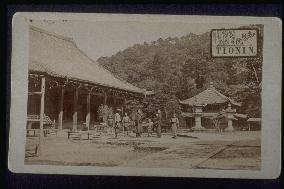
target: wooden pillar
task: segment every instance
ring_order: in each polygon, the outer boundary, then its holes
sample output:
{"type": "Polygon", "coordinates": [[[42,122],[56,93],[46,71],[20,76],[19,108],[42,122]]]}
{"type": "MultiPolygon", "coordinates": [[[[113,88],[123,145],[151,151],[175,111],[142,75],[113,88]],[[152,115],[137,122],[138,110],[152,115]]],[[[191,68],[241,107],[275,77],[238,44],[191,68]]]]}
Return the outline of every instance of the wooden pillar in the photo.
{"type": "Polygon", "coordinates": [[[165,110],[165,117],[167,121],[168,119],[168,113],[165,107],[164,112],[165,110]]]}
{"type": "Polygon", "coordinates": [[[42,146],[43,140],[42,142],[44,135],[43,130],[44,114],[44,105],[45,89],[45,78],[44,76],[41,80],[41,95],[40,93],[41,97],[40,110],[40,128],[39,143],[37,151],[37,155],[40,156],[42,155],[42,146]]]}
{"type": "Polygon", "coordinates": [[[60,130],[62,130],[63,116],[63,110],[64,106],[63,108],[64,103],[63,105],[64,99],[64,88],[62,85],[60,96],[60,100],[59,105],[60,109],[59,110],[58,125],[58,130],[62,131],[60,130]]]}
{"type": "Polygon", "coordinates": [[[122,108],[122,115],[124,115],[126,111],[125,112],[126,106],[126,99],[127,98],[123,97],[122,108]]]}
{"type": "Polygon", "coordinates": [[[73,110],[73,131],[76,131],[77,129],[77,116],[78,100],[78,92],[79,94],[78,90],[79,91],[77,87],[76,86],[74,95],[73,110]]]}
{"type": "Polygon", "coordinates": [[[115,112],[117,108],[116,105],[116,98],[117,97],[113,96],[113,108],[115,112]]]}
{"type": "Polygon", "coordinates": [[[90,105],[91,95],[90,91],[87,95],[87,105],[86,109],[87,107],[86,120],[86,126],[88,129],[89,131],[90,123],[90,105]]]}
{"type": "Polygon", "coordinates": [[[28,124],[28,129],[32,129],[32,124],[34,123],[30,122],[28,124]]]}
{"type": "Polygon", "coordinates": [[[103,104],[106,105],[107,103],[107,94],[105,92],[103,96],[104,98],[103,104]]]}

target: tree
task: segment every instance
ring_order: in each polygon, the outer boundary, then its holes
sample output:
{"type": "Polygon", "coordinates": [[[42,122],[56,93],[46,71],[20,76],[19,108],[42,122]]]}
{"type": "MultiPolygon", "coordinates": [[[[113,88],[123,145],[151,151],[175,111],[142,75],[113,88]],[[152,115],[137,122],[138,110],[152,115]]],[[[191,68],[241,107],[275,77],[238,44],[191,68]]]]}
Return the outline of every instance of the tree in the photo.
{"type": "Polygon", "coordinates": [[[198,89],[203,88],[205,80],[203,76],[200,76],[199,72],[197,70],[197,76],[195,80],[196,88],[198,89]]]}
{"type": "Polygon", "coordinates": [[[103,124],[104,122],[106,125],[107,121],[108,116],[109,117],[113,117],[113,111],[112,107],[106,106],[108,105],[101,104],[98,108],[98,110],[97,110],[99,118],[103,120],[103,124]]]}
{"type": "MultiPolygon", "coordinates": [[[[243,111],[252,116],[260,115],[261,109],[261,97],[262,53],[262,47],[263,27],[256,25],[244,27],[247,28],[257,27],[260,31],[259,56],[255,58],[236,58],[232,59],[214,58],[210,57],[210,32],[198,35],[191,33],[182,37],[170,37],[166,39],[161,38],[150,43],[136,44],[110,57],[103,57],[97,60],[99,63],[112,72],[127,81],[138,87],[156,91],[156,95],[145,102],[141,102],[143,106],[143,110],[148,115],[152,115],[158,109],[163,110],[166,106],[166,102],[175,99],[183,100],[191,97],[206,89],[211,81],[218,90],[243,104],[243,111]]],[[[174,103],[178,104],[178,101],[174,103]]]]}

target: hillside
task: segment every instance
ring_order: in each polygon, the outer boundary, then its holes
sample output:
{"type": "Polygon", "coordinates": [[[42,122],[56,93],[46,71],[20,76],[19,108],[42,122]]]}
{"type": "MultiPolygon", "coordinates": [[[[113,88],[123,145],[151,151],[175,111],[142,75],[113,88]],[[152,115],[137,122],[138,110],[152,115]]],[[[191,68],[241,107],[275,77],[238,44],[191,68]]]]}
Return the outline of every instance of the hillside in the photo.
{"type": "Polygon", "coordinates": [[[243,112],[249,113],[250,116],[260,116],[260,89],[262,66],[262,57],[256,58],[212,58],[210,55],[210,32],[199,35],[190,33],[187,35],[179,38],[175,37],[171,37],[164,39],[159,39],[150,43],[136,44],[110,57],[100,57],[97,61],[107,69],[136,86],[150,90],[154,90],[157,94],[148,105],[155,103],[157,104],[151,106],[160,106],[165,107],[172,103],[171,107],[174,106],[178,107],[178,100],[182,100],[192,96],[207,88],[210,82],[213,82],[215,87],[224,94],[238,101],[243,103],[243,112]]]}

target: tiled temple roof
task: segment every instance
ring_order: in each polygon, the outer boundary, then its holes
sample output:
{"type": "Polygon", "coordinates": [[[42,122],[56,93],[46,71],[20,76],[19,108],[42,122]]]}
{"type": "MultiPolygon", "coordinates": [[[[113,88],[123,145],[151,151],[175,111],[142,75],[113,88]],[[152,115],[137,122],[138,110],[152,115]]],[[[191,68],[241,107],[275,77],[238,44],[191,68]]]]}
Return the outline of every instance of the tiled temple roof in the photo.
{"type": "Polygon", "coordinates": [[[242,104],[236,102],[228,97],[222,94],[213,87],[213,85],[210,86],[210,87],[198,94],[188,99],[180,101],[181,104],[192,106],[198,105],[205,106],[209,104],[220,104],[224,103],[229,102],[234,105],[239,106],[242,104]]]}
{"type": "Polygon", "coordinates": [[[136,93],[144,94],[145,90],[139,88],[117,77],[87,56],[83,51],[78,48],[73,39],[54,34],[33,26],[30,26],[30,38],[29,42],[30,47],[29,52],[30,52],[29,71],[41,72],[56,77],[61,77],[78,80],[85,81],[107,87],[124,90],[136,93]]]}

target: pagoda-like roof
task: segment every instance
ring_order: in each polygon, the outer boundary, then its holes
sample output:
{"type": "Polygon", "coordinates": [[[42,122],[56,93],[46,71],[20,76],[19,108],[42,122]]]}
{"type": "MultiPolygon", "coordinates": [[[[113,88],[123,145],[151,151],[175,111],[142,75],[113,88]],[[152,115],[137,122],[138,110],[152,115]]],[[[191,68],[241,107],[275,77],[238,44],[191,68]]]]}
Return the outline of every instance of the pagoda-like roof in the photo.
{"type": "Polygon", "coordinates": [[[229,102],[234,105],[239,106],[242,104],[236,102],[228,97],[222,94],[214,88],[214,87],[211,83],[210,87],[196,95],[188,99],[180,101],[181,104],[189,105],[190,106],[195,106],[197,105],[201,106],[205,106],[209,104],[222,104],[228,102],[229,102]]]}
{"type": "Polygon", "coordinates": [[[73,39],[62,36],[52,33],[46,31],[36,27],[30,26],[29,42],[30,50],[29,48],[30,56],[29,67],[29,71],[45,73],[52,76],[56,77],[60,77],[89,82],[95,84],[103,86],[132,92],[137,93],[144,93],[145,91],[117,77],[87,56],[83,51],[78,48],[73,39]]]}

